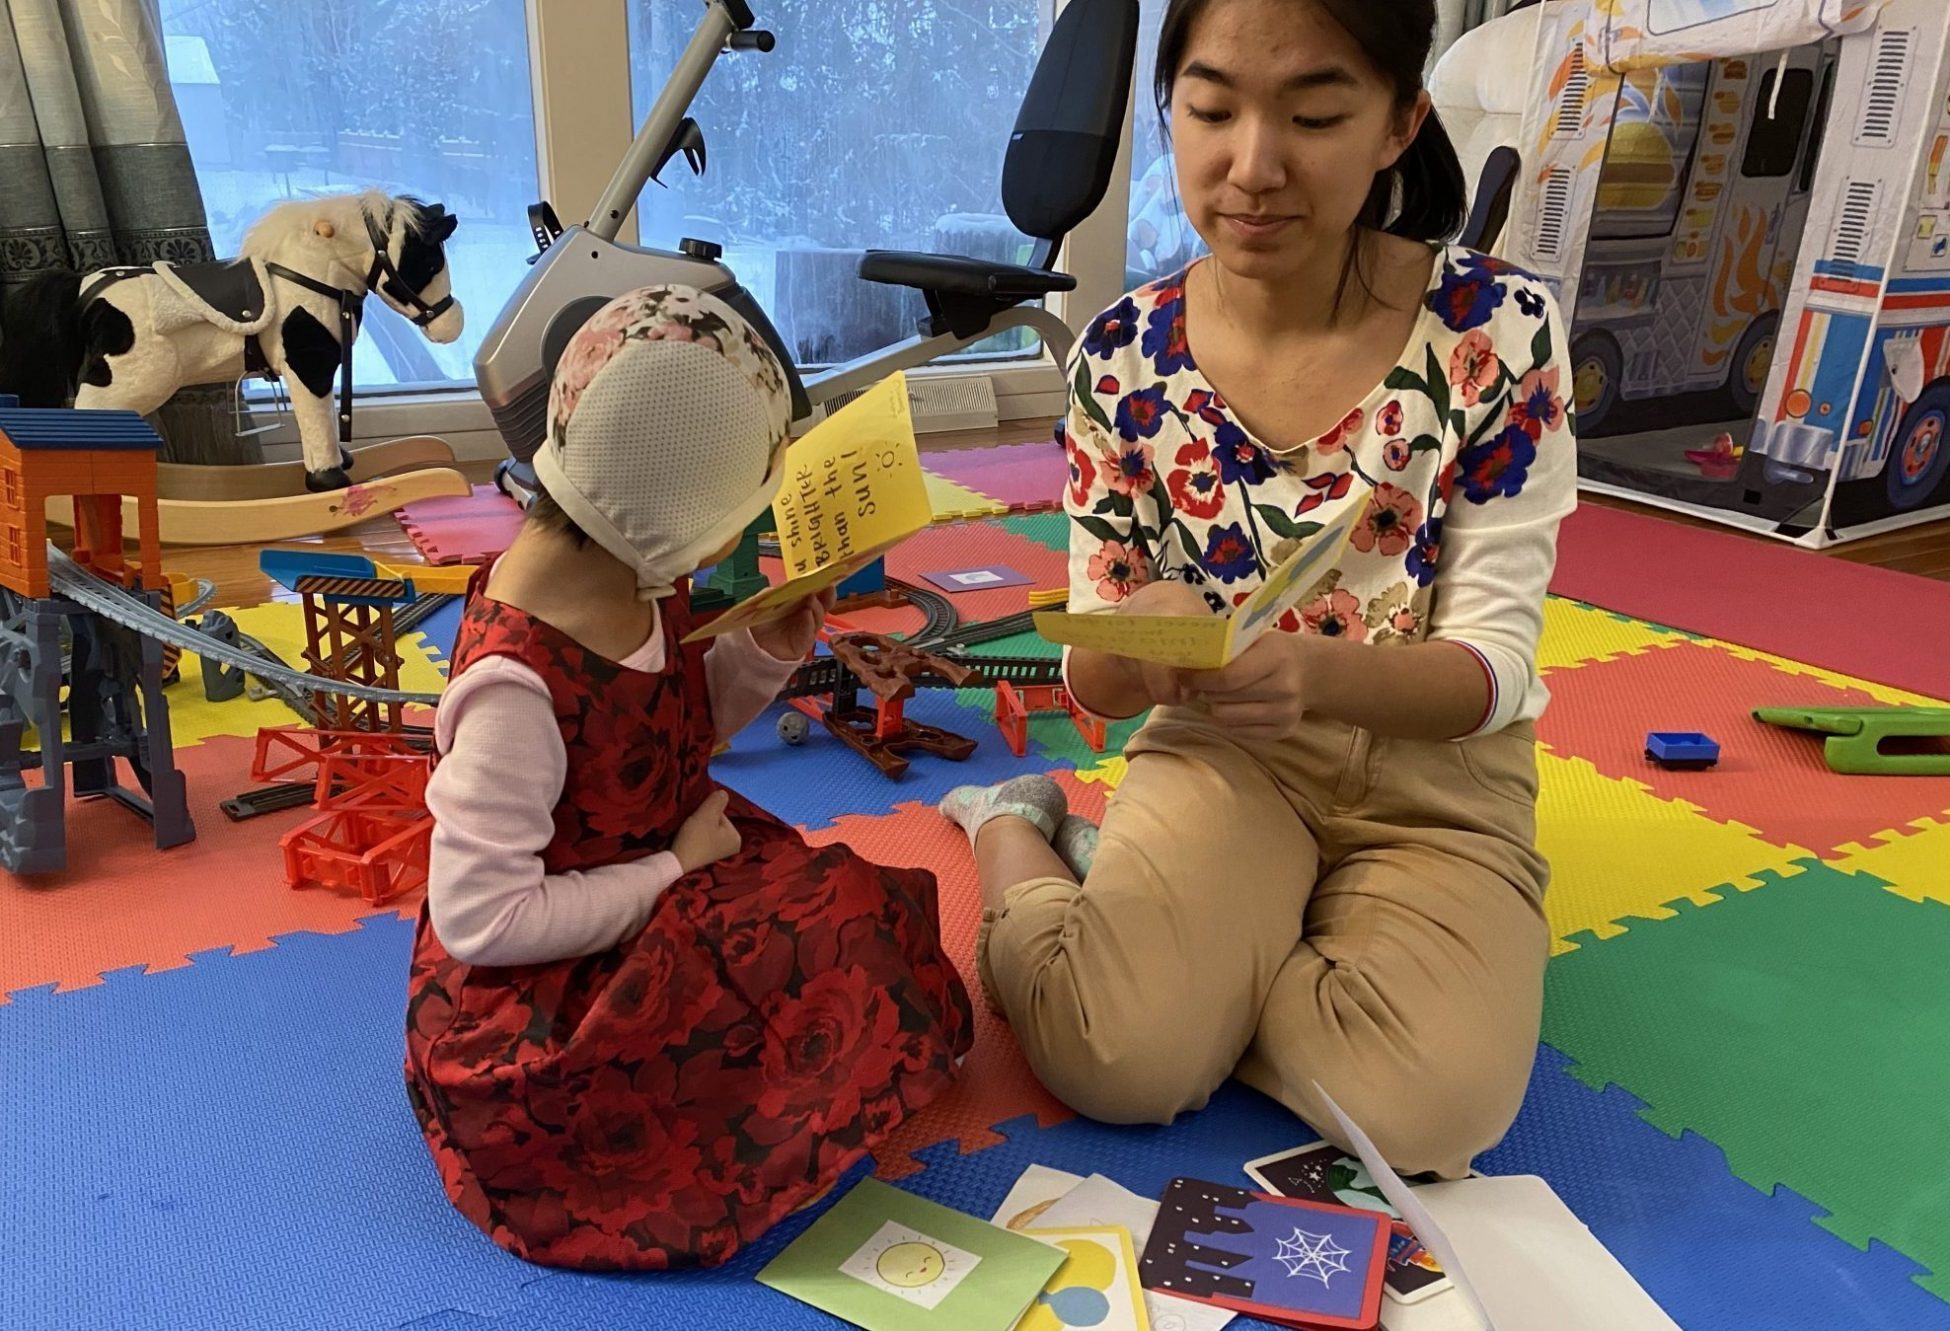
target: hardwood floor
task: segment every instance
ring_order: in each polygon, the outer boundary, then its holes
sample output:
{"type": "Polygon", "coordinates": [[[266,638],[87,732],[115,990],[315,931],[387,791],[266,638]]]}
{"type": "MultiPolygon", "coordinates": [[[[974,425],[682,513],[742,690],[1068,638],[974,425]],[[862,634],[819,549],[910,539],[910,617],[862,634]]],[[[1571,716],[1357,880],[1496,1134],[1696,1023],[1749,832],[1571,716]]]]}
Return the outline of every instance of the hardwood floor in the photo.
{"type": "MultiPolygon", "coordinates": [[[[218,605],[241,606],[277,599],[294,599],[257,570],[258,546],[166,549],[165,564],[172,571],[213,581],[218,586],[218,605]]],[[[1826,555],[1950,582],[1950,520],[1853,543],[1828,551],[1826,555]]],[[[396,520],[388,516],[372,520],[338,535],[291,543],[337,552],[364,553],[391,563],[424,563],[396,520]]],[[[925,436],[922,443],[923,452],[956,450],[1047,439],[1050,427],[1043,421],[1011,422],[994,429],[925,436]]],[[[1763,537],[1607,497],[1585,496],[1584,501],[1648,514],[1688,525],[1710,527],[1742,539],[1769,540],[1763,537]]],[[[481,463],[462,467],[477,484],[491,479],[492,463],[481,463]]]]}

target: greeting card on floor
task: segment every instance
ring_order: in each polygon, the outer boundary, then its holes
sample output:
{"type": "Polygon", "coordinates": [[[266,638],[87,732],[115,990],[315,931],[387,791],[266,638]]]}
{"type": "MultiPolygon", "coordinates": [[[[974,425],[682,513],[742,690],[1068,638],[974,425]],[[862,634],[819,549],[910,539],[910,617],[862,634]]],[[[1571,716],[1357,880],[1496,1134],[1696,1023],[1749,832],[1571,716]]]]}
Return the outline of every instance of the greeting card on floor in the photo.
{"type": "Polygon", "coordinates": [[[871,1331],[1009,1331],[1067,1258],[1064,1251],[941,1206],[872,1179],[864,1179],[758,1274],[758,1282],[871,1331]]]}
{"type": "Polygon", "coordinates": [[[1277,1321],[1320,1327],[1371,1329],[1379,1319],[1390,1227],[1387,1216],[1321,1203],[1281,1198],[1209,1182],[1182,1178],[1172,1181],[1163,1198],[1139,1268],[1144,1287],[1204,1301],[1277,1321]]]}
{"type": "Polygon", "coordinates": [[[1119,1226],[1058,1228],[1040,1226],[1023,1232],[1061,1249],[1067,1258],[1017,1324],[1017,1331],[1152,1331],[1141,1294],[1131,1233],[1119,1226]]]}
{"type": "MultiPolygon", "coordinates": [[[[1158,1202],[1138,1195],[1106,1176],[1094,1174],[1070,1187],[1062,1197],[1046,1207],[1037,1223],[1054,1228],[1086,1226],[1112,1226],[1127,1229],[1138,1252],[1144,1250],[1158,1211],[1158,1202]]],[[[1219,1331],[1235,1318],[1231,1309],[1186,1300],[1157,1290],[1144,1289],[1143,1296],[1152,1331],[1219,1331]]]]}

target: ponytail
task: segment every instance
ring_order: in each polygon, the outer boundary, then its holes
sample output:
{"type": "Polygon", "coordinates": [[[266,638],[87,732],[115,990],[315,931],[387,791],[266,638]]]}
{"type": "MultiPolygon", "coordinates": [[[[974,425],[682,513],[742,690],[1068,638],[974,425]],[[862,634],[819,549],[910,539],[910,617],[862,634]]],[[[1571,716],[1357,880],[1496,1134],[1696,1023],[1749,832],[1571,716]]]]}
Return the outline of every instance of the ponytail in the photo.
{"type": "Polygon", "coordinates": [[[1468,184],[1458,154],[1437,112],[1431,107],[1417,135],[1392,169],[1379,175],[1362,216],[1363,224],[1402,238],[1432,243],[1448,242],[1460,232],[1468,217],[1468,184]]]}

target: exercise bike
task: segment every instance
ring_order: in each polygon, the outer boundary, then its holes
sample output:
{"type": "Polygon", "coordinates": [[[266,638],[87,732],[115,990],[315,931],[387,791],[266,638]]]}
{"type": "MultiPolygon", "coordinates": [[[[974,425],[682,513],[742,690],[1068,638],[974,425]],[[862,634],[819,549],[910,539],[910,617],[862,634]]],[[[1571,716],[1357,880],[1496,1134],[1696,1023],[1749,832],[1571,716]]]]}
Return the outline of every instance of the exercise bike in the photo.
{"type": "Polygon", "coordinates": [[[1031,79],[1004,157],[1001,200],[1013,225],[1036,242],[1030,264],[1016,265],[958,256],[877,250],[866,252],[857,271],[863,280],[921,291],[928,311],[912,337],[806,379],[762,308],[723,262],[720,245],[686,237],[675,252],[620,244],[615,237],[638,195],[680,155],[699,177],[707,168],[706,141],[689,108],[719,58],[730,51],[770,52],[776,39],[759,28],[747,0],[705,0],[705,14],[639,132],[586,222],[563,229],[546,201],[529,210],[539,253],[482,344],[474,365],[479,388],[511,456],[496,475],[497,485],[525,505],[536,489],[530,462],[545,440],[547,404],[554,369],[574,332],[614,296],[641,286],[669,283],[705,290],[735,308],[769,343],[786,369],[797,430],[824,404],[1017,327],[1033,330],[1060,365],[1067,362],[1075,337],[1061,318],[1034,302],[1076,288],[1076,279],[1056,266],[1063,241],[1104,199],[1114,168],[1129,102],[1139,23],[1139,0],[1071,0],[1057,18],[1031,79]]]}

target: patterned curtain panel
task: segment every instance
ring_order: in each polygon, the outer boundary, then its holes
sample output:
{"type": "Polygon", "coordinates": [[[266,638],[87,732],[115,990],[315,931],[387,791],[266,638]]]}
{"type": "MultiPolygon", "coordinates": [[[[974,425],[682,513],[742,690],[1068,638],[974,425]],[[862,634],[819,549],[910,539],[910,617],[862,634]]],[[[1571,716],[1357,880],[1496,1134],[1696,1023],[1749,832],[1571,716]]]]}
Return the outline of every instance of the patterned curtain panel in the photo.
{"type": "MultiPolygon", "coordinates": [[[[66,267],[84,271],[110,264],[193,263],[215,258],[185,134],[168,81],[158,13],[151,0],[0,0],[0,248],[0,283],[16,283],[46,269],[66,267]]],[[[203,462],[256,462],[262,459],[255,440],[237,438],[226,385],[184,389],[157,416],[169,460],[203,462]]]]}

